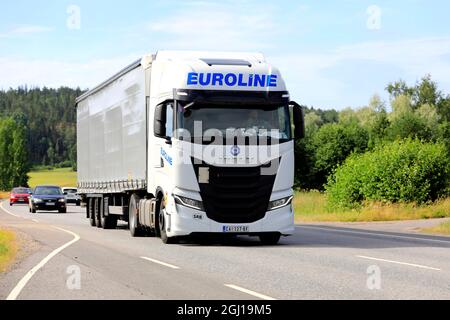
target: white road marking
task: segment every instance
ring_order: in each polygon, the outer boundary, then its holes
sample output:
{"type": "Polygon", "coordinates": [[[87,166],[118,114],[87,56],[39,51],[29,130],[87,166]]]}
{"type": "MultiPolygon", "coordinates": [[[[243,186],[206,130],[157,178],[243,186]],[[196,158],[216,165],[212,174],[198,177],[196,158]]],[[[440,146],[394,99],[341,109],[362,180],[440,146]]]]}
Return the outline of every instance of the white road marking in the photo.
{"type": "Polygon", "coordinates": [[[180,269],[180,268],[174,265],[169,264],[158,260],[146,257],[141,257],[142,259],[158,264],[174,269],[180,269]]]}
{"type": "Polygon", "coordinates": [[[39,223],[40,222],[36,219],[32,219],[33,222],[39,223]]]}
{"type": "MultiPolygon", "coordinates": [[[[54,226],[51,226],[56,229],[72,235],[75,238],[58,248],[53,251],[48,255],[28,272],[18,283],[10,293],[6,299],[7,300],[16,300],[24,288],[34,275],[38,271],[50,261],[54,257],[68,247],[80,240],[80,236],[73,232],[65,229],[54,226]]],[[[3,207],[3,203],[1,203],[0,206],[5,212],[16,217],[23,218],[12,213],[8,210],[3,207]]]]}
{"type": "Polygon", "coordinates": [[[425,241],[436,242],[450,244],[450,239],[449,241],[445,240],[434,239],[417,237],[398,235],[390,235],[372,232],[355,231],[336,229],[318,227],[310,226],[296,226],[296,228],[300,228],[313,229],[328,231],[345,233],[356,234],[368,235],[391,238],[399,238],[416,240],[425,241]]]}
{"type": "Polygon", "coordinates": [[[5,208],[4,208],[3,204],[5,203],[3,201],[0,205],[0,206],[3,210],[4,211],[8,214],[18,218],[24,218],[21,216],[17,215],[5,208]]]}
{"type": "Polygon", "coordinates": [[[277,299],[258,293],[251,290],[240,287],[235,285],[229,284],[225,284],[225,286],[238,291],[248,294],[261,299],[264,300],[275,300],[277,299]]]}
{"type": "Polygon", "coordinates": [[[359,258],[373,260],[378,261],[391,263],[396,264],[409,266],[414,267],[431,270],[437,271],[441,271],[441,269],[430,267],[422,265],[409,263],[383,259],[365,256],[355,256],[359,258]]]}

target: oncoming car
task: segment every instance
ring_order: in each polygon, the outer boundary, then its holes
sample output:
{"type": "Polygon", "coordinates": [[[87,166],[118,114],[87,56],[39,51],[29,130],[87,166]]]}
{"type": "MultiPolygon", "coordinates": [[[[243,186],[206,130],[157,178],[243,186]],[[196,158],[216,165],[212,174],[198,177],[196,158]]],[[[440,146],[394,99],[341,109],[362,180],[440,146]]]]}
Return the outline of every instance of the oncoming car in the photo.
{"type": "Polygon", "coordinates": [[[66,203],[68,204],[72,203],[73,204],[77,204],[75,205],[80,206],[81,201],[81,197],[77,194],[77,188],[71,187],[65,187],[63,188],[62,189],[64,196],[65,194],[66,199],[66,203]]]}
{"type": "Polygon", "coordinates": [[[59,211],[59,213],[67,213],[66,199],[60,187],[56,186],[38,186],[34,189],[29,205],[29,209],[31,213],[35,213],[38,211],[59,211]]]}
{"type": "Polygon", "coordinates": [[[10,206],[12,206],[15,204],[27,204],[29,203],[29,199],[31,195],[31,190],[32,189],[19,187],[20,188],[15,188],[11,191],[10,196],[10,206]]]}

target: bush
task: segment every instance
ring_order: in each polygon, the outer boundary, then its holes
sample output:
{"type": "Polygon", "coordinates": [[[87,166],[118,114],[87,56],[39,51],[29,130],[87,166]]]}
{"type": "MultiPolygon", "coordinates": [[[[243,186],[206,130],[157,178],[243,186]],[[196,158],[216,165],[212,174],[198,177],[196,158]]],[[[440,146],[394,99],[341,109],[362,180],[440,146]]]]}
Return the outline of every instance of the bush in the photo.
{"type": "Polygon", "coordinates": [[[397,141],[377,147],[373,150],[362,155],[353,155],[348,158],[343,165],[339,167],[330,178],[326,186],[330,206],[337,208],[351,208],[359,206],[363,201],[376,201],[393,203],[400,202],[415,202],[420,204],[435,200],[449,194],[450,178],[450,160],[445,145],[438,143],[424,143],[417,140],[409,140],[397,141]]]}
{"type": "Polygon", "coordinates": [[[327,124],[321,127],[313,136],[311,140],[311,145],[306,149],[314,153],[313,162],[313,168],[314,179],[317,184],[315,187],[323,188],[323,186],[327,181],[327,177],[332,173],[336,166],[340,164],[352,153],[359,153],[363,152],[367,149],[369,137],[368,131],[360,126],[356,123],[350,123],[346,124],[327,124]]]}

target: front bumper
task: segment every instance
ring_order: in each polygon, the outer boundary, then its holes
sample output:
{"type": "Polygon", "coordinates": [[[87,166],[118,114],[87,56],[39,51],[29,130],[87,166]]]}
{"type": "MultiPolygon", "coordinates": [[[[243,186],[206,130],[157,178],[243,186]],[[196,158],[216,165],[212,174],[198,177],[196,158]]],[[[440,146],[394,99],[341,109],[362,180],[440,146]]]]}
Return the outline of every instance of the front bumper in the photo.
{"type": "Polygon", "coordinates": [[[267,212],[264,218],[258,221],[251,223],[229,224],[231,223],[220,223],[208,218],[205,212],[201,212],[184,206],[176,205],[176,212],[167,215],[168,223],[168,237],[181,236],[185,236],[197,233],[233,234],[224,231],[224,227],[231,227],[235,226],[244,227],[248,227],[248,232],[239,232],[234,234],[257,235],[263,233],[279,233],[284,236],[288,236],[294,234],[295,229],[294,220],[294,213],[292,204],[279,209],[267,212]]]}
{"type": "Polygon", "coordinates": [[[45,203],[34,203],[33,206],[36,210],[52,211],[56,211],[66,209],[66,203],[60,203],[58,202],[54,205],[49,205],[45,203]]]}
{"type": "Polygon", "coordinates": [[[13,204],[27,204],[29,203],[29,199],[27,198],[22,199],[14,198],[15,199],[10,198],[10,203],[13,204]]]}

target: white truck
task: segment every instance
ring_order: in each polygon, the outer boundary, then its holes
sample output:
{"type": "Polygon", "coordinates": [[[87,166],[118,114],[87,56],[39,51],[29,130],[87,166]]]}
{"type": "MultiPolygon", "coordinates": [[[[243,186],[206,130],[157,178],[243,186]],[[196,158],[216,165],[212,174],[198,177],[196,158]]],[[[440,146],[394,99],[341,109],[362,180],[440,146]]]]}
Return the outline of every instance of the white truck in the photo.
{"type": "Polygon", "coordinates": [[[86,215],[92,226],[108,229],[116,228],[118,220],[127,221],[132,236],[152,235],[161,237],[163,243],[175,243],[183,236],[217,234],[258,236],[263,244],[277,244],[281,236],[290,236],[294,231],[293,189],[294,179],[294,141],[304,136],[303,109],[291,100],[279,70],[267,63],[263,55],[256,53],[161,51],[156,54],[145,56],[77,99],[78,192],[86,206],[86,215]]]}

